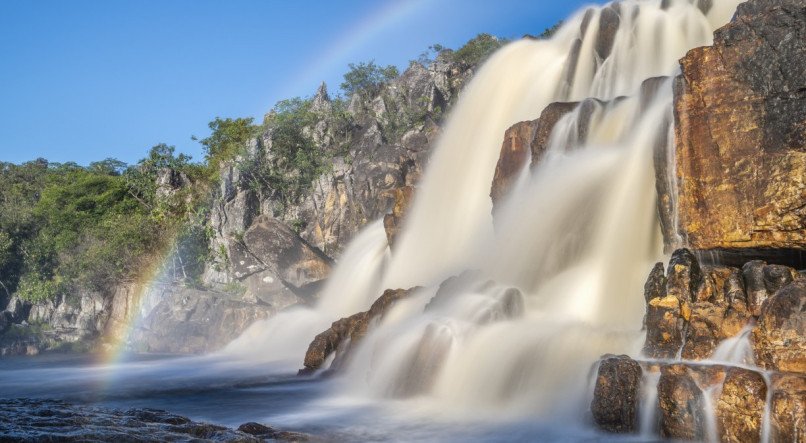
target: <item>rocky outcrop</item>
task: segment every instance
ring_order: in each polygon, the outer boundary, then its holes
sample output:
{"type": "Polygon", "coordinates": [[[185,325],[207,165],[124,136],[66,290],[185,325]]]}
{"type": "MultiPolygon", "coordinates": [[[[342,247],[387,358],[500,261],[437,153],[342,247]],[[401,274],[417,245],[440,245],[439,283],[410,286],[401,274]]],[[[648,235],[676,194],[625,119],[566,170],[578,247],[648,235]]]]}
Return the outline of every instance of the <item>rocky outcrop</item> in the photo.
{"type": "Polygon", "coordinates": [[[90,406],[75,405],[57,400],[27,399],[0,399],[0,433],[5,441],[62,441],[66,442],[107,441],[136,441],[140,442],[195,441],[201,442],[220,441],[255,443],[268,439],[282,441],[308,441],[309,435],[279,430],[255,423],[245,423],[236,431],[223,426],[194,421],[188,418],[157,409],[135,409],[121,410],[90,406]]]}
{"type": "Polygon", "coordinates": [[[651,358],[669,359],[679,355],[685,359],[700,360],[709,358],[721,341],[736,335],[755,317],[749,300],[761,297],[752,295],[753,288],[766,291],[778,287],[782,281],[787,281],[789,277],[798,275],[794,269],[779,265],[768,265],[763,262],[748,263],[741,269],[723,266],[703,265],[687,248],[673,252],[666,277],[663,272],[662,264],[657,264],[651,273],[645,287],[645,296],[647,303],[647,313],[645,321],[647,332],[644,353],[651,358]],[[763,276],[766,268],[769,279],[765,287],[763,276]],[[758,279],[759,272],[762,278],[758,279]]]}
{"type": "Polygon", "coordinates": [[[503,197],[511,190],[518,176],[528,162],[533,167],[538,164],[549,144],[551,133],[554,127],[561,118],[575,109],[577,102],[556,102],[548,105],[542,112],[538,119],[520,122],[508,128],[504,135],[504,139],[495,171],[490,194],[493,205],[493,213],[503,197]]]}
{"type": "Polygon", "coordinates": [[[512,188],[518,176],[531,157],[531,147],[535,140],[535,135],[540,119],[536,120],[520,122],[507,129],[504,135],[504,140],[496,167],[490,193],[493,205],[493,212],[497,206],[503,198],[512,188]]]}
{"type": "Polygon", "coordinates": [[[336,370],[344,364],[351,348],[361,341],[371,324],[381,320],[387,311],[398,301],[409,296],[419,288],[387,290],[372,304],[369,310],[357,313],[349,317],[338,320],[332,324],[330,328],[316,336],[309,346],[304,358],[304,369],[300,369],[300,374],[309,374],[321,369],[328,358],[335,352],[335,358],[329,369],[336,370]]]}
{"type": "Polygon", "coordinates": [[[767,248],[787,248],[802,250],[806,244],[806,93],[802,74],[806,68],[806,12],[800,0],[753,0],[740,5],[733,21],[715,33],[713,46],[692,49],[681,61],[682,73],[676,80],[674,88],[676,196],[680,235],[693,249],[718,249],[743,252],[748,257],[766,257],[767,248]]]}
{"type": "Polygon", "coordinates": [[[275,313],[275,308],[261,301],[253,302],[244,301],[240,295],[234,294],[219,293],[188,288],[167,287],[161,295],[159,302],[140,320],[130,339],[129,346],[140,352],[196,354],[220,349],[237,337],[249,326],[256,321],[267,318],[275,313]]]}
{"type": "Polygon", "coordinates": [[[779,371],[806,374],[806,279],[802,278],[783,287],[763,303],[757,325],[753,330],[753,343],[757,363],[767,369],[779,371]]]}
{"type": "Polygon", "coordinates": [[[637,430],[638,412],[638,406],[642,375],[642,370],[639,364],[625,355],[620,356],[603,356],[599,364],[591,410],[595,423],[601,428],[611,432],[632,432],[637,430]]]}
{"type": "Polygon", "coordinates": [[[390,213],[384,215],[383,223],[390,249],[394,247],[395,240],[401,231],[405,215],[409,208],[414,194],[414,187],[410,186],[405,186],[394,190],[394,204],[390,213]]]}

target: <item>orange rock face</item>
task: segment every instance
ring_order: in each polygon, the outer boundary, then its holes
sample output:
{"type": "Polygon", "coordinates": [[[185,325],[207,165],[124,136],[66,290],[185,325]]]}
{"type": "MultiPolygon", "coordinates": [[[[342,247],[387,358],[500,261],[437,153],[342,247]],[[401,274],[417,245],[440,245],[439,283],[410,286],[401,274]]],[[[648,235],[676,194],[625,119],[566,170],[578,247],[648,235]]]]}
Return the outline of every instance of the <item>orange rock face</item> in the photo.
{"type": "Polygon", "coordinates": [[[740,5],[735,20],[716,32],[713,46],[693,49],[681,60],[682,74],[675,81],[675,126],[678,226],[681,235],[693,249],[806,248],[806,83],[803,78],[806,67],[806,10],[799,0],[759,0],[740,5]]]}

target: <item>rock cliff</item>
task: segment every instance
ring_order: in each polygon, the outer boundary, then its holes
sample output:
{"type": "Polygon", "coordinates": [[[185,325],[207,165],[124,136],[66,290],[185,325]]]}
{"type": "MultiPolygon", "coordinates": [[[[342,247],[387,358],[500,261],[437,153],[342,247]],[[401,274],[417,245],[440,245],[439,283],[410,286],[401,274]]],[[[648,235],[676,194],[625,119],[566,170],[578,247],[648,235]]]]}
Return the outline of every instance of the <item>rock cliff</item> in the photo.
{"type": "Polygon", "coordinates": [[[697,250],[725,250],[763,258],[768,248],[803,250],[806,243],[806,117],[806,85],[802,74],[806,69],[806,8],[801,0],[753,0],[740,5],[733,21],[715,33],[713,46],[692,49],[681,61],[682,73],[675,81],[675,169],[678,187],[673,192],[672,200],[677,202],[678,229],[685,243],[697,250]]]}

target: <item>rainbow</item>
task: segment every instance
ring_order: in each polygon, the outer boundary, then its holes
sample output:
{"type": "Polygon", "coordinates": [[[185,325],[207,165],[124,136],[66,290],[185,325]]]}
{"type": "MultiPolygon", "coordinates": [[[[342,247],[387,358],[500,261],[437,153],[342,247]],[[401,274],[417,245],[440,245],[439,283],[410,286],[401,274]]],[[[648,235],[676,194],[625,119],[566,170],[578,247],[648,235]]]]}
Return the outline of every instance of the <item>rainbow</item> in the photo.
{"type": "MultiPolygon", "coordinates": [[[[350,55],[384,30],[398,22],[412,15],[426,4],[426,0],[395,0],[373,10],[348,27],[348,31],[310,59],[301,73],[293,74],[293,80],[284,90],[289,91],[298,91],[308,87],[318,81],[323,73],[345,64],[350,55]]],[[[122,320],[115,321],[108,325],[105,340],[102,351],[99,355],[98,363],[113,366],[118,363],[131,351],[128,347],[133,334],[141,325],[143,319],[140,313],[143,303],[148,297],[149,292],[156,289],[162,279],[167,262],[172,258],[166,250],[144,271],[138,281],[131,285],[134,293],[129,295],[126,312],[122,320]]]]}
{"type": "Polygon", "coordinates": [[[304,90],[319,81],[324,73],[346,64],[351,54],[375,37],[383,30],[411,15],[426,4],[426,0],[398,0],[390,2],[366,15],[356,22],[348,27],[349,31],[329,45],[306,63],[307,68],[293,77],[295,79],[284,89],[288,91],[297,91],[304,90]]]}

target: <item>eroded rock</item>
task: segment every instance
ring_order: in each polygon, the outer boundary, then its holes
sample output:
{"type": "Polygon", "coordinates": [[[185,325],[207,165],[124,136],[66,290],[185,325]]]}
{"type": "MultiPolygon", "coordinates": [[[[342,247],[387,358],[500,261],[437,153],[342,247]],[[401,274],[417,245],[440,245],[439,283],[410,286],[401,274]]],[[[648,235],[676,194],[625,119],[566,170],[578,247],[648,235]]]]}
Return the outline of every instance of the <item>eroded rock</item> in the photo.
{"type": "Polygon", "coordinates": [[[721,436],[721,441],[741,443],[747,442],[760,441],[763,417],[767,394],[767,387],[763,376],[757,372],[741,368],[729,368],[717,404],[716,413],[718,426],[721,436]]]}
{"type": "Polygon", "coordinates": [[[642,376],[642,370],[639,364],[626,355],[615,356],[607,355],[600,360],[591,408],[594,420],[599,427],[608,431],[621,433],[637,431],[638,427],[638,407],[642,376]]]}

